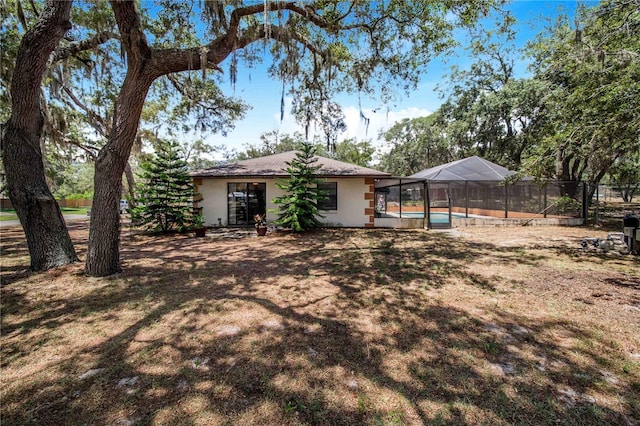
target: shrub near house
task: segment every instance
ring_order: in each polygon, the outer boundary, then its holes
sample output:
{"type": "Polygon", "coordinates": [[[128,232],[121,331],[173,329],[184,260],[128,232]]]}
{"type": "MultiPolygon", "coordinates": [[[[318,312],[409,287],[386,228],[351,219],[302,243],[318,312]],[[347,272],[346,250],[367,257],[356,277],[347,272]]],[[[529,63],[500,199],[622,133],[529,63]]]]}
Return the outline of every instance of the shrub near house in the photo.
{"type": "Polygon", "coordinates": [[[180,147],[176,141],[170,141],[160,146],[156,155],[149,161],[142,163],[142,172],[137,188],[137,206],[131,210],[132,223],[136,226],[155,232],[185,231],[192,227],[199,212],[194,211],[194,199],[196,195],[192,181],[187,171],[187,163],[181,156],[179,151],[180,147]]]}

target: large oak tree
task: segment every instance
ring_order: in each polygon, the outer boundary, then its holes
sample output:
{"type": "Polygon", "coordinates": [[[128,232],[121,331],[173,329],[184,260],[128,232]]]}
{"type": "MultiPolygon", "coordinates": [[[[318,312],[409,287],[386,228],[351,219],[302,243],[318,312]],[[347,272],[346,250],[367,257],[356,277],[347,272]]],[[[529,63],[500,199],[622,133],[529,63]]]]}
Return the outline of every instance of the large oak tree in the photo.
{"type": "Polygon", "coordinates": [[[11,82],[11,115],[3,130],[2,141],[3,157],[9,195],[25,232],[31,258],[31,269],[42,270],[73,262],[78,260],[59,207],[51,193],[45,179],[44,166],[40,144],[44,121],[41,105],[41,83],[46,70],[49,57],[65,34],[71,28],[70,15],[72,1],[48,0],[33,27],[28,30],[22,39],[18,50],[11,82]]]}
{"type": "Polygon", "coordinates": [[[536,78],[546,83],[549,88],[544,100],[544,107],[552,126],[546,137],[542,139],[528,162],[533,173],[566,181],[584,181],[589,183],[590,199],[598,184],[612,167],[621,159],[637,158],[640,148],[640,42],[640,0],[608,0],[592,8],[581,8],[573,24],[565,18],[558,21],[550,33],[543,34],[530,46],[535,59],[536,78]]]}
{"type": "MultiPolygon", "coordinates": [[[[189,89],[189,77],[202,70],[202,81],[213,82],[211,70],[221,71],[221,66],[228,66],[228,77],[233,85],[240,68],[252,66],[262,58],[274,59],[269,71],[288,91],[297,99],[304,99],[304,104],[295,112],[307,121],[316,121],[321,125],[328,122],[322,114],[330,109],[331,99],[338,91],[379,95],[383,101],[391,99],[397,90],[412,90],[430,59],[453,44],[452,31],[459,26],[472,25],[500,0],[479,0],[434,2],[428,1],[348,2],[326,1],[311,3],[304,2],[266,1],[256,3],[207,1],[200,6],[161,0],[155,9],[139,11],[134,2],[112,0],[110,4],[117,27],[117,35],[112,29],[96,28],[94,32],[82,30],[78,34],[91,36],[58,51],[54,60],[73,58],[88,67],[99,58],[82,57],[81,51],[100,53],[99,45],[109,40],[118,40],[125,58],[124,77],[113,99],[112,113],[101,116],[110,118],[99,123],[108,135],[106,143],[95,157],[94,201],[85,272],[96,277],[120,271],[118,202],[122,191],[122,175],[139,132],[139,124],[150,89],[159,81],[170,82],[178,92],[189,89]]],[[[16,161],[14,155],[6,157],[15,171],[40,155],[25,152],[23,161],[16,161]]],[[[222,125],[239,115],[219,113],[214,106],[205,117],[217,114],[222,125]]],[[[53,49],[60,38],[47,36],[46,41],[53,49]]],[[[81,21],[84,29],[91,28],[91,20],[81,21]]],[[[39,134],[30,135],[32,145],[39,139],[39,134]]],[[[43,239],[52,237],[45,225],[43,239]]],[[[219,110],[229,107],[220,99],[219,110]]],[[[95,121],[97,117],[87,111],[87,117],[95,121]]],[[[101,11],[100,16],[109,22],[110,18],[101,11]]],[[[38,83],[29,86],[37,90],[38,83]]]]}
{"type": "Polygon", "coordinates": [[[410,119],[406,118],[396,123],[388,130],[381,132],[381,136],[390,148],[382,157],[380,164],[381,169],[395,176],[404,176],[413,174],[421,170],[449,162],[454,160],[451,147],[444,128],[438,122],[440,115],[439,111],[426,117],[421,117],[410,119]]]}
{"type": "Polygon", "coordinates": [[[205,2],[203,11],[209,22],[207,35],[209,42],[196,46],[176,47],[154,46],[144,29],[142,16],[134,3],[112,0],[112,6],[126,55],[127,73],[115,104],[112,129],[107,143],[96,159],[95,192],[86,265],[86,273],[96,276],[108,275],[120,271],[118,202],[121,192],[121,177],[136,136],[140,116],[149,87],[160,77],[190,70],[218,69],[225,60],[230,59],[229,73],[233,81],[238,70],[240,53],[251,62],[256,56],[256,49],[269,49],[273,58],[272,73],[294,89],[316,94],[309,99],[314,111],[323,111],[322,105],[338,90],[367,93],[380,90],[383,99],[389,99],[391,86],[408,90],[414,87],[423,68],[433,56],[450,46],[452,30],[461,25],[471,25],[496,2],[488,0],[432,2],[420,1],[409,3],[397,1],[379,2],[264,2],[246,5],[241,2],[205,2]]]}
{"type": "Polygon", "coordinates": [[[457,158],[464,158],[473,155],[477,155],[514,170],[519,169],[523,158],[540,137],[539,132],[543,127],[544,109],[540,105],[547,86],[541,80],[517,78],[515,70],[520,53],[515,47],[516,29],[516,20],[509,14],[502,14],[491,30],[475,32],[468,47],[469,55],[474,61],[466,68],[453,67],[446,84],[450,89],[450,94],[441,107],[438,121],[446,126],[446,132],[452,153],[457,158]]]}
{"type": "MultiPolygon", "coordinates": [[[[10,163],[8,177],[14,181],[12,187],[28,195],[34,192],[34,185],[25,179],[41,179],[39,193],[45,193],[47,184],[51,192],[78,161],[94,162],[101,146],[105,144],[111,132],[113,106],[126,72],[121,60],[120,37],[111,6],[105,2],[73,4],[62,2],[51,5],[41,1],[14,0],[0,4],[2,27],[0,34],[2,66],[0,70],[0,119],[7,122],[11,112],[22,121],[32,120],[36,115],[42,122],[31,127],[40,129],[38,135],[32,135],[35,149],[23,149],[19,155],[11,155],[11,132],[7,133],[9,146],[2,157],[10,163]],[[43,19],[50,19],[50,7],[65,8],[66,24],[73,23],[73,31],[68,31],[65,36],[48,38],[52,25],[42,28],[43,19]],[[23,47],[19,56],[20,44],[39,42],[46,38],[52,52],[43,57],[45,66],[42,70],[29,63],[37,52],[23,47]],[[38,109],[28,106],[23,96],[32,92],[21,90],[27,80],[37,97],[38,109]],[[30,79],[31,72],[40,72],[40,79],[30,79]],[[25,174],[18,182],[12,170],[25,174]],[[21,104],[22,108],[12,108],[12,102],[21,104]],[[21,114],[25,110],[39,114],[21,114]],[[13,84],[13,91],[3,90],[13,84]]],[[[140,120],[144,127],[140,127],[133,148],[137,157],[143,144],[155,144],[157,128],[161,125],[185,132],[194,127],[206,127],[225,132],[246,107],[236,100],[222,95],[215,83],[190,76],[185,81],[176,77],[158,82],[153,87],[140,120]]],[[[26,213],[27,219],[22,222],[30,242],[29,249],[34,269],[41,269],[76,261],[76,256],[60,256],[58,247],[64,243],[72,249],[65,229],[65,225],[57,216],[33,206],[34,198],[43,200],[42,196],[31,195],[12,198],[18,211],[26,213]]],[[[124,167],[130,190],[133,185],[133,173],[128,162],[124,167]]],[[[186,29],[182,33],[187,39],[190,33],[186,29]]],[[[93,177],[88,191],[93,193],[93,177]]],[[[52,197],[49,201],[53,207],[55,201],[52,197]]],[[[152,22],[146,26],[154,30],[152,22]]]]}

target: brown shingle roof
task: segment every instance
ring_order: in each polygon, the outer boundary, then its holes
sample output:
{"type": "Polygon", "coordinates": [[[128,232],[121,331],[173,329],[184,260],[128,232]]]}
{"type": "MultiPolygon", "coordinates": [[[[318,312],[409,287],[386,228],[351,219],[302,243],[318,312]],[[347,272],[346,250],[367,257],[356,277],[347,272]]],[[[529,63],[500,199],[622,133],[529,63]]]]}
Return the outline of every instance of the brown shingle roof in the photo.
{"type": "MultiPolygon", "coordinates": [[[[291,162],[295,157],[297,151],[289,151],[287,152],[246,160],[240,161],[236,163],[223,165],[212,168],[195,171],[189,174],[193,177],[253,177],[266,176],[281,177],[288,176],[286,162],[291,162]]],[[[318,160],[317,164],[323,165],[318,173],[328,177],[350,176],[367,177],[389,177],[389,174],[376,170],[319,156],[315,156],[318,160]]]]}

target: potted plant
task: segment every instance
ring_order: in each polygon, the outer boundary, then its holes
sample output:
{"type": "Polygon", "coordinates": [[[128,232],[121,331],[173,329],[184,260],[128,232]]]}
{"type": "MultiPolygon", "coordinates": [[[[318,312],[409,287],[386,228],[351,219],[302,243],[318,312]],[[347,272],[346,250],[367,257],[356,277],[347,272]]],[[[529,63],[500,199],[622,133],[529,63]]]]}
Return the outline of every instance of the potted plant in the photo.
{"type": "Polygon", "coordinates": [[[198,237],[205,237],[206,233],[206,228],[204,225],[204,220],[203,215],[199,214],[195,216],[192,224],[192,228],[195,232],[195,236],[198,237]]]}
{"type": "Polygon", "coordinates": [[[267,227],[266,214],[258,214],[254,215],[254,220],[256,229],[259,236],[263,236],[265,235],[267,231],[267,227]]]}

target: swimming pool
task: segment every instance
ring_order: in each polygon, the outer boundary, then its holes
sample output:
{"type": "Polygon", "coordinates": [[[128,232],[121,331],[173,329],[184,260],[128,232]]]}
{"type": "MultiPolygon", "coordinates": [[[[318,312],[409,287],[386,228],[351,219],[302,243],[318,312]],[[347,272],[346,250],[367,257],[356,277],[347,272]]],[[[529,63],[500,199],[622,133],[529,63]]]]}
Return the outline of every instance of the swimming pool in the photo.
{"type": "MultiPolygon", "coordinates": [[[[430,223],[449,223],[449,218],[448,213],[442,212],[431,212],[430,215],[430,223]]],[[[422,212],[403,212],[401,218],[424,218],[424,213],[422,212]]],[[[452,217],[461,218],[465,218],[465,214],[452,212],[451,215],[452,217]]]]}

